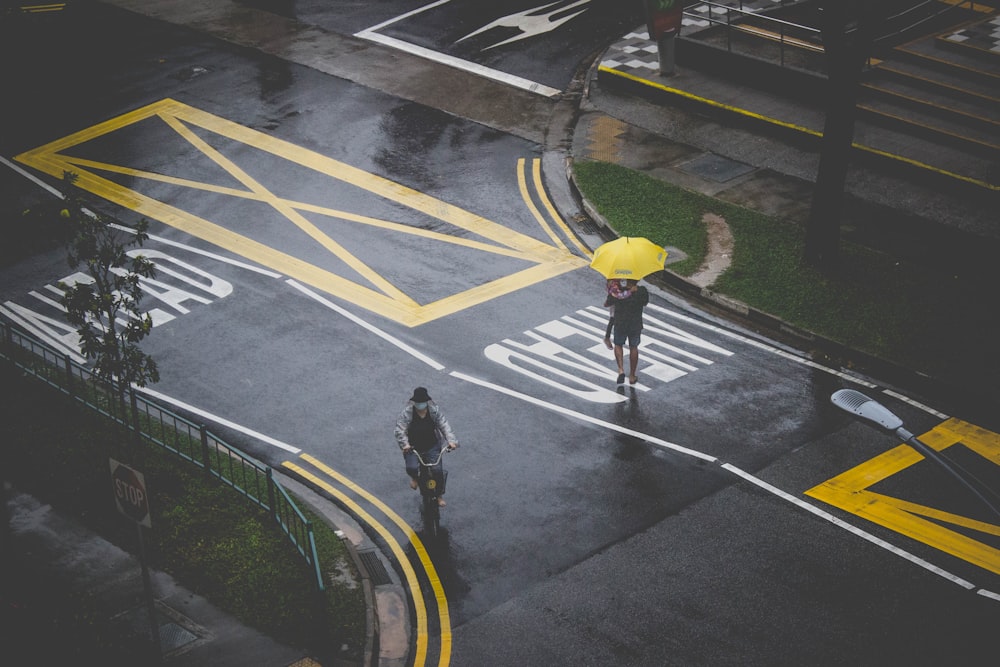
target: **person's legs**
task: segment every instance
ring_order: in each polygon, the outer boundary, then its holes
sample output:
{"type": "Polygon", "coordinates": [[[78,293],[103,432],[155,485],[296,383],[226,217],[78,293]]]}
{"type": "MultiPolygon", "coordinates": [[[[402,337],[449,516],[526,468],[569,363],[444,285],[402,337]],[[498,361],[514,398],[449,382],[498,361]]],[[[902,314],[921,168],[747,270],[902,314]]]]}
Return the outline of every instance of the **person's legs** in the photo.
{"type": "Polygon", "coordinates": [[[410,478],[410,485],[413,490],[418,489],[418,484],[417,480],[419,465],[419,461],[414,451],[412,450],[404,453],[404,461],[406,473],[410,478]]]}
{"type": "Polygon", "coordinates": [[[617,384],[622,384],[624,381],[624,359],[623,346],[626,341],[625,333],[617,324],[614,328],[614,354],[618,369],[618,373],[617,384]]]}
{"type": "Polygon", "coordinates": [[[630,384],[636,384],[637,380],[637,369],[639,354],[638,345],[639,347],[641,329],[629,332],[628,338],[629,348],[629,365],[630,371],[629,380],[630,384]]]}

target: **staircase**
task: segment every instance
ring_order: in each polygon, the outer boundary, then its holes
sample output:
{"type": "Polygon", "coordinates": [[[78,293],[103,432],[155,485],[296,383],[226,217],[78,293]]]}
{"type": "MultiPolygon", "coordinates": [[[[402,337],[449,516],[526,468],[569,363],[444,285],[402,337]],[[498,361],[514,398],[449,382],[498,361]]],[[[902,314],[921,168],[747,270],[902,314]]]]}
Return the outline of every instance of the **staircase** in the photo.
{"type": "Polygon", "coordinates": [[[865,73],[857,109],[873,122],[904,129],[929,140],[955,146],[1000,165],[1000,13],[993,10],[987,14],[938,33],[926,35],[893,47],[865,73]]]}
{"type": "MultiPolygon", "coordinates": [[[[1000,189],[1000,13],[997,0],[971,3],[958,0],[888,0],[890,19],[882,24],[858,94],[856,134],[877,149],[994,191],[1000,189]]],[[[724,0],[688,3],[685,8],[685,21],[677,47],[677,64],[728,75],[738,81],[818,107],[825,91],[826,65],[816,0],[724,0]]]]}

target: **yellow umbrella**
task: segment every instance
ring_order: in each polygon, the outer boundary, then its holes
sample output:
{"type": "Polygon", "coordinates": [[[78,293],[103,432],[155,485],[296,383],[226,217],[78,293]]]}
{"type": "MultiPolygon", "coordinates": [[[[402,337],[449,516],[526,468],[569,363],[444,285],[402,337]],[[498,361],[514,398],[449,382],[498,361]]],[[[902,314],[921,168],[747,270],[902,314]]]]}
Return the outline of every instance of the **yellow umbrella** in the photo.
{"type": "Polygon", "coordinates": [[[620,237],[596,247],[590,267],[609,279],[630,279],[639,280],[650,274],[663,269],[667,253],[663,248],[642,237],[620,237]]]}

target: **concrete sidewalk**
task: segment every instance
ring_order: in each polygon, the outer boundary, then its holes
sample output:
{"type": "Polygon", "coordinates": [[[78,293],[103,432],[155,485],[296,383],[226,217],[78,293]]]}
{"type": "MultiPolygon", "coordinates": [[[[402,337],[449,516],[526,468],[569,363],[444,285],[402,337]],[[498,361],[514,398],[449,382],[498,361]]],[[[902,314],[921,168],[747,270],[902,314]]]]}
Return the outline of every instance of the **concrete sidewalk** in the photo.
{"type": "MultiPolygon", "coordinates": [[[[8,489],[5,498],[10,519],[9,550],[5,558],[23,578],[45,581],[64,591],[70,598],[82,596],[93,601],[123,637],[133,635],[149,640],[151,627],[138,559],[31,496],[8,489]]],[[[318,664],[301,650],[281,645],[251,628],[245,626],[201,597],[185,589],[169,575],[155,570],[150,572],[163,663],[179,667],[202,665],[242,667],[246,665],[311,667],[318,664]]],[[[58,646],[67,637],[60,637],[60,624],[52,623],[50,636],[24,635],[6,638],[3,656],[13,664],[51,664],[49,660],[74,656],[71,647],[58,646]]],[[[19,598],[16,590],[6,590],[4,596],[8,615],[5,619],[8,628],[22,627],[36,611],[37,597],[19,598]]],[[[143,664],[151,647],[143,641],[130,643],[139,652],[137,664],[143,664]]]]}

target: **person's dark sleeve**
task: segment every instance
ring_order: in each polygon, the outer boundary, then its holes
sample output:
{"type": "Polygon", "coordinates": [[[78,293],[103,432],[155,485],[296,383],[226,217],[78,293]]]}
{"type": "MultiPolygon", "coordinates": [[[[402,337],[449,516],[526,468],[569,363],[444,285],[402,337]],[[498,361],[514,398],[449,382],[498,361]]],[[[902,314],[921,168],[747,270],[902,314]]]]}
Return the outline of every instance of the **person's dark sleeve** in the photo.
{"type": "Polygon", "coordinates": [[[649,295],[648,291],[644,286],[640,286],[639,290],[640,302],[642,306],[648,305],[649,300],[649,295]]]}

